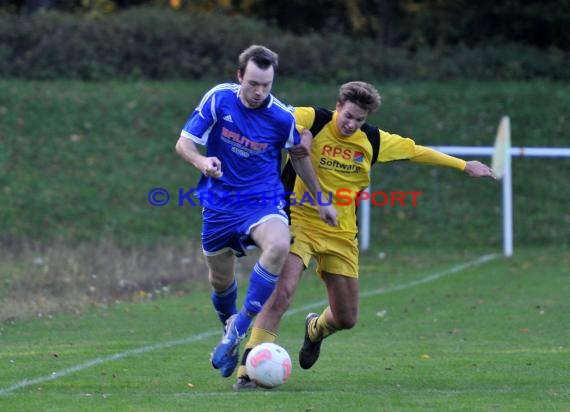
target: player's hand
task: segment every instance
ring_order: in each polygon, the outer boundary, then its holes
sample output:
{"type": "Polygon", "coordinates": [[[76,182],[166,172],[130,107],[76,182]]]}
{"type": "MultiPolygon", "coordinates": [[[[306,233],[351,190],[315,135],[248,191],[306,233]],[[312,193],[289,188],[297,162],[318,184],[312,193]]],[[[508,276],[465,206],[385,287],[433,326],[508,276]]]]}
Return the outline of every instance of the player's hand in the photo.
{"type": "Polygon", "coordinates": [[[201,172],[207,177],[220,178],[223,174],[221,168],[221,164],[220,160],[216,157],[204,157],[201,162],[200,167],[201,172]]]}
{"type": "Polygon", "coordinates": [[[302,158],[310,155],[312,142],[313,137],[309,129],[305,129],[300,133],[301,139],[299,144],[292,147],[289,150],[290,155],[295,158],[302,158]]]}
{"type": "Polygon", "coordinates": [[[321,219],[330,226],[334,227],[338,226],[338,213],[334,206],[330,205],[323,205],[319,206],[319,214],[321,219]]]}
{"type": "Polygon", "coordinates": [[[497,179],[492,169],[488,166],[478,161],[468,161],[464,170],[469,176],[476,177],[488,177],[493,179],[497,179]]]}

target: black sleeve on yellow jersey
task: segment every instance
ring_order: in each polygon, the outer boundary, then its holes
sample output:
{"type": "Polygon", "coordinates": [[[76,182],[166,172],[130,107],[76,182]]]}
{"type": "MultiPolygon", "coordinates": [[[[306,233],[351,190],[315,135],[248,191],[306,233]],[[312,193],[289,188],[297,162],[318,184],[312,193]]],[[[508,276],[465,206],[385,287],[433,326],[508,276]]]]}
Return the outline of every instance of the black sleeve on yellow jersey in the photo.
{"type": "Polygon", "coordinates": [[[313,124],[310,128],[313,138],[319,133],[326,124],[332,120],[333,112],[325,108],[319,107],[314,108],[315,112],[315,118],[313,124]]]}
{"type": "MultiPolygon", "coordinates": [[[[286,204],[284,208],[290,221],[290,210],[289,205],[291,193],[295,185],[295,182],[297,175],[292,165],[290,158],[289,157],[281,173],[281,180],[284,186],[285,192],[285,200],[286,204]]],[[[313,122],[309,129],[314,139],[326,124],[332,120],[333,112],[325,108],[319,107],[314,107],[315,114],[313,122]]]]}
{"type": "Polygon", "coordinates": [[[281,180],[283,184],[285,192],[285,196],[284,198],[285,204],[284,209],[286,213],[290,223],[290,199],[295,185],[295,181],[297,176],[289,157],[282,171],[281,176],[281,180]]]}
{"type": "MultiPolygon", "coordinates": [[[[332,120],[333,112],[327,109],[320,107],[314,107],[315,115],[313,123],[309,129],[314,139],[326,124],[332,120]]],[[[295,182],[296,174],[292,165],[290,159],[288,159],[285,165],[281,174],[281,181],[283,182],[284,186],[286,192],[292,192],[295,182]]]]}
{"type": "MultiPolygon", "coordinates": [[[[313,139],[320,131],[332,118],[332,112],[327,109],[319,107],[313,107],[315,114],[312,125],[308,128],[311,132],[313,139]]],[[[290,157],[288,158],[281,174],[281,180],[284,186],[286,193],[292,191],[295,185],[296,173],[291,163],[290,157]]],[[[289,196],[286,194],[286,200],[289,201],[289,196]]]]}
{"type": "Polygon", "coordinates": [[[366,135],[372,147],[372,152],[371,167],[377,160],[380,148],[380,131],[377,127],[364,123],[361,129],[366,135]]]}

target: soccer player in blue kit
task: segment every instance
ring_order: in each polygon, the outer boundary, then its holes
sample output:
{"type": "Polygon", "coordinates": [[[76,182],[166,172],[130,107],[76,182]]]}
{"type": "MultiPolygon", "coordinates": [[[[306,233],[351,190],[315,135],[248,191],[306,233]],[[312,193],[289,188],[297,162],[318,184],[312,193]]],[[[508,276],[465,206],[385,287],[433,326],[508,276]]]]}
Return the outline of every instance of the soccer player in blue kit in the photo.
{"type": "MultiPolygon", "coordinates": [[[[231,376],[238,363],[239,346],[255,316],[272,293],[283,265],[288,255],[291,240],[283,200],[284,189],[280,179],[281,149],[289,149],[295,170],[315,199],[321,190],[307,150],[303,150],[292,111],[270,93],[279,56],[264,46],[252,45],[239,55],[237,75],[240,84],[228,83],[219,84],[208,91],[188,120],[176,145],[176,153],[203,173],[196,189],[203,208],[202,247],[209,270],[209,281],[213,289],[212,303],[226,331],[211,355],[211,364],[225,377],[231,376]],[[234,275],[236,257],[244,256],[248,246],[258,246],[262,252],[251,272],[247,291],[242,309],[237,312],[237,282],[234,275]],[[206,146],[206,154],[202,155],[195,144],[206,146]]],[[[323,205],[318,207],[321,219],[332,226],[337,226],[337,211],[332,205],[323,205]]]]}

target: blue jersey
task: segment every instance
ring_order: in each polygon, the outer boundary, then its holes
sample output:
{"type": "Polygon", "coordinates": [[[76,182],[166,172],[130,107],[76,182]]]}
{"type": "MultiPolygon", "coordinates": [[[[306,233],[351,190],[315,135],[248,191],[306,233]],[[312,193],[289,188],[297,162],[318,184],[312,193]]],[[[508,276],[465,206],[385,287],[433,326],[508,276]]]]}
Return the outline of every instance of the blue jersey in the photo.
{"type": "Polygon", "coordinates": [[[220,179],[202,176],[197,187],[198,198],[203,206],[219,210],[236,211],[240,206],[253,207],[255,203],[254,199],[260,199],[266,203],[272,199],[281,199],[284,191],[280,178],[281,160],[281,150],[300,143],[300,136],[296,129],[292,110],[270,94],[263,105],[259,108],[252,109],[244,106],[239,97],[241,85],[227,83],[216,86],[207,92],[188,120],[181,133],[183,137],[189,138],[198,144],[205,145],[208,157],[215,156],[220,160],[223,175],[220,179]]]}

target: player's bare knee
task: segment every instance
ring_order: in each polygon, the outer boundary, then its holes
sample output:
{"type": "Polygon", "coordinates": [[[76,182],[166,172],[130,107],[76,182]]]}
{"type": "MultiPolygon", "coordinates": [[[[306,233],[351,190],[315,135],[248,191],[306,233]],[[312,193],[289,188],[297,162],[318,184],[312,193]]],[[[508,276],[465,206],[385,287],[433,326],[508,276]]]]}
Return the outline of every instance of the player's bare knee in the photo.
{"type": "Polygon", "coordinates": [[[226,290],[232,286],[233,281],[233,277],[228,277],[222,274],[214,272],[209,272],[209,282],[214,291],[218,292],[222,292],[226,290]]]}
{"type": "Polygon", "coordinates": [[[266,246],[262,251],[262,255],[264,259],[272,263],[272,264],[282,266],[288,254],[290,246],[288,239],[275,239],[266,246]]]}
{"type": "Polygon", "coordinates": [[[280,238],[272,241],[269,248],[271,252],[272,253],[280,257],[286,257],[290,249],[290,242],[289,238],[280,238]]]}
{"type": "Polygon", "coordinates": [[[335,319],[336,326],[338,329],[345,330],[351,329],[357,324],[358,318],[358,317],[355,313],[354,315],[350,314],[346,314],[335,319]]]}
{"type": "Polygon", "coordinates": [[[344,330],[352,329],[356,324],[358,322],[354,321],[351,321],[345,320],[339,323],[341,324],[336,326],[339,327],[337,328],[344,330]]]}

